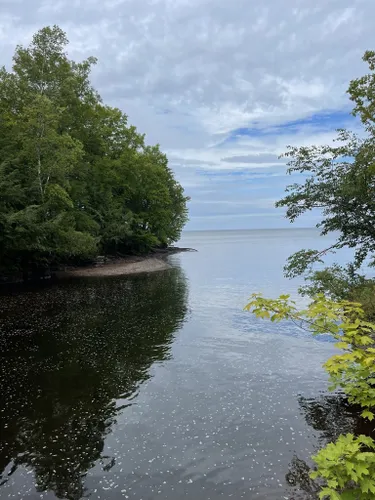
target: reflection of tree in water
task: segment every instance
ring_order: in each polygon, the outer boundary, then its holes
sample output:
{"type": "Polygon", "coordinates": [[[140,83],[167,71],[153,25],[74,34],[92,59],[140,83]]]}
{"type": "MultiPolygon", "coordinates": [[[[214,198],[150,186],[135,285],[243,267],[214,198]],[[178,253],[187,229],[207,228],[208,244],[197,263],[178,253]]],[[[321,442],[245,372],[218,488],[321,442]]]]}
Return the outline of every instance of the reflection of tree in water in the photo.
{"type": "MultiPolygon", "coordinates": [[[[299,396],[298,401],[307,423],[315,430],[319,432],[319,448],[323,447],[328,443],[337,440],[340,434],[345,434],[350,432],[356,435],[363,434],[374,436],[374,423],[371,423],[367,420],[360,418],[361,409],[350,405],[344,395],[336,394],[331,395],[322,395],[319,399],[306,398],[299,396]]],[[[288,473],[285,478],[290,486],[295,486],[301,490],[294,492],[290,498],[292,500],[311,498],[317,498],[318,486],[309,478],[310,466],[304,461],[295,456],[290,464],[288,473]]]]}
{"type": "Polygon", "coordinates": [[[346,397],[341,394],[333,394],[329,395],[324,395],[318,399],[309,399],[299,396],[299,404],[307,423],[316,430],[321,432],[322,446],[337,439],[340,434],[351,432],[355,434],[370,434],[373,428],[373,424],[368,425],[364,419],[360,418],[361,409],[349,404],[346,397]]]}
{"type": "Polygon", "coordinates": [[[319,489],[318,485],[313,481],[311,480],[309,475],[310,469],[309,465],[305,461],[300,459],[295,455],[289,465],[289,471],[286,476],[287,483],[291,486],[296,487],[296,491],[294,491],[289,498],[291,500],[307,499],[311,499],[318,498],[317,493],[319,489]]]}
{"type": "Polygon", "coordinates": [[[154,361],[167,359],[174,334],[185,319],[187,304],[187,285],[181,270],[174,269],[167,272],[125,279],[121,278],[78,281],[14,295],[1,297],[0,314],[0,347],[2,359],[0,371],[0,391],[2,395],[1,422],[0,469],[3,473],[0,484],[4,484],[20,464],[33,467],[38,491],[52,490],[57,497],[75,500],[87,495],[84,486],[84,476],[99,458],[106,470],[114,466],[114,459],[102,456],[104,439],[110,430],[118,412],[134,398],[139,384],[149,377],[149,369],[154,361]],[[123,404],[120,409],[115,402],[122,399],[123,404]]]}

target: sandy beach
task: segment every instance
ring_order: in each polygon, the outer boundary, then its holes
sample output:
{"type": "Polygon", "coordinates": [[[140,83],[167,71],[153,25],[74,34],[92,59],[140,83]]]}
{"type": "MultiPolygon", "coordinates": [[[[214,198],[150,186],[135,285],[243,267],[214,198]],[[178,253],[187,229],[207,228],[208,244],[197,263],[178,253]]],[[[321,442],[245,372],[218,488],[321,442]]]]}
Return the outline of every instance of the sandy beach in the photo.
{"type": "Polygon", "coordinates": [[[133,258],[122,259],[89,267],[83,267],[67,270],[62,272],[61,275],[67,276],[88,277],[113,276],[134,274],[161,271],[168,269],[172,267],[163,259],[154,257],[148,257],[144,258],[140,257],[131,257],[133,258]]]}

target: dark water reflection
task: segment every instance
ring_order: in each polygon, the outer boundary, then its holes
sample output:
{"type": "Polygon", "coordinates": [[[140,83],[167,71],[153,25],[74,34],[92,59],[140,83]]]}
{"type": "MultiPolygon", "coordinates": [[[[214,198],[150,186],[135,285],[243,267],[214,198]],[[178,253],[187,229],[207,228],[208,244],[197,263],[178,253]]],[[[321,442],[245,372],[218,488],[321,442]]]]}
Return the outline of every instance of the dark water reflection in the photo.
{"type": "MultiPolygon", "coordinates": [[[[328,443],[336,440],[340,434],[347,433],[374,435],[374,425],[360,418],[360,408],[356,408],[349,404],[344,395],[336,394],[332,395],[322,394],[316,398],[307,398],[299,396],[298,400],[302,414],[311,428],[318,432],[317,437],[318,444],[317,449],[324,446],[328,443]]],[[[309,473],[313,467],[312,460],[304,460],[295,455],[290,463],[288,472],[286,475],[286,482],[293,488],[289,500],[306,499],[318,499],[319,485],[310,479],[309,473]]]]}
{"type": "Polygon", "coordinates": [[[360,418],[361,408],[349,404],[345,396],[340,394],[328,395],[324,394],[315,398],[307,398],[300,396],[298,400],[303,415],[306,420],[307,424],[317,431],[319,431],[319,437],[322,446],[329,442],[336,441],[340,434],[352,432],[357,435],[361,434],[372,435],[375,426],[367,420],[360,418]]]}
{"type": "MultiPolygon", "coordinates": [[[[79,281],[32,290],[1,297],[0,343],[1,351],[0,393],[2,399],[0,461],[2,491],[20,465],[27,466],[34,472],[37,491],[53,491],[58,498],[79,499],[89,494],[85,489],[85,473],[99,460],[103,470],[108,471],[115,463],[115,457],[103,453],[104,439],[111,430],[119,411],[132,403],[140,384],[148,378],[150,365],[168,358],[173,336],[183,322],[187,311],[187,289],[185,277],[179,268],[167,272],[125,279],[107,279],[79,281]]],[[[21,488],[23,479],[19,477],[18,482],[21,488]]]]}

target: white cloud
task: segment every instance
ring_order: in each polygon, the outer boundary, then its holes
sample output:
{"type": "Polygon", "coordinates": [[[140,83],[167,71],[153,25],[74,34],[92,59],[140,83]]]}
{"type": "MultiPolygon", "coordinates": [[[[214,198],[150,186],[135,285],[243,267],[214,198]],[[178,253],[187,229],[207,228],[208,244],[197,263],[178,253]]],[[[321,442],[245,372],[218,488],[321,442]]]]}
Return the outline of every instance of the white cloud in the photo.
{"type": "MultiPolygon", "coordinates": [[[[73,58],[83,58],[94,54],[100,60],[93,74],[93,81],[107,103],[121,107],[152,143],[159,142],[170,158],[172,166],[192,197],[199,197],[200,190],[212,191],[207,198],[222,200],[229,207],[232,194],[243,190],[243,179],[231,178],[228,173],[272,168],[272,177],[265,177],[263,186],[246,181],[247,192],[270,190],[270,197],[279,196],[287,180],[282,175],[283,163],[264,162],[265,155],[276,157],[284,151],[287,144],[304,144],[330,142],[334,136],[333,127],[342,124],[331,121],[307,122],[309,118],[317,114],[349,110],[350,104],[345,93],[349,80],[364,73],[366,69],[361,60],[364,51],[373,47],[374,0],[265,0],[261,3],[255,0],[75,0],[69,2],[44,0],[3,0],[0,4],[0,39],[2,46],[0,62],[9,65],[15,44],[28,42],[35,31],[45,25],[58,24],[67,31],[71,44],[68,51],[73,58]],[[235,136],[235,130],[247,127],[269,133],[235,136]],[[206,172],[221,172],[224,182],[210,180],[206,172]],[[284,128],[290,121],[299,121],[292,127],[284,128]],[[232,193],[220,186],[227,183],[232,193]],[[244,158],[254,154],[251,162],[244,158]],[[241,156],[245,161],[232,160],[241,156]]],[[[253,206],[248,204],[250,214],[253,206]]]]}

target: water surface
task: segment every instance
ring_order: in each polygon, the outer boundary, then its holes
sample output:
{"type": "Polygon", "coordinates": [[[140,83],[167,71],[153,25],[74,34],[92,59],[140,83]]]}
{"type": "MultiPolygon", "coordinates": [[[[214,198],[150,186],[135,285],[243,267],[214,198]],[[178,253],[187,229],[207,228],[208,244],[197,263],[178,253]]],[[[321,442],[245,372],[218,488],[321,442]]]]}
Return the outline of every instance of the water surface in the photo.
{"type": "Polygon", "coordinates": [[[258,290],[271,297],[286,291],[296,296],[298,283],[283,279],[282,267],[288,255],[301,248],[323,248],[328,242],[320,240],[316,231],[306,230],[186,233],[180,245],[196,248],[198,252],[175,255],[169,259],[174,269],[141,276],[79,279],[31,288],[17,287],[0,295],[1,398],[0,497],[6,499],[134,499],[138,500],[167,499],[213,500],[222,498],[281,499],[314,498],[305,480],[310,454],[343,430],[355,430],[356,423],[341,398],[327,394],[327,380],[321,365],[334,351],[333,344],[325,339],[317,339],[287,323],[273,324],[256,319],[242,310],[250,293],[258,290]]]}

